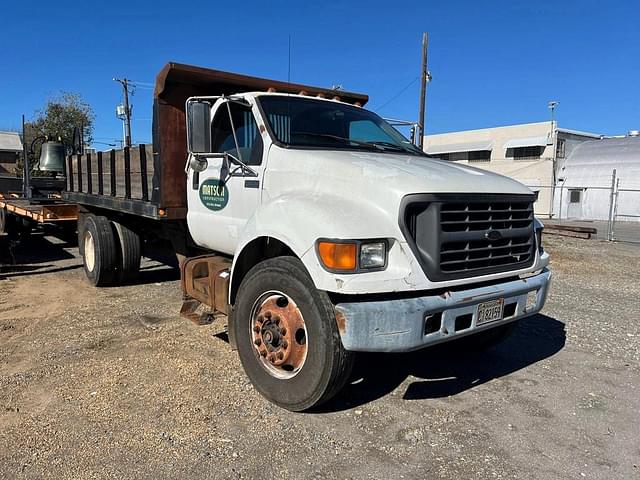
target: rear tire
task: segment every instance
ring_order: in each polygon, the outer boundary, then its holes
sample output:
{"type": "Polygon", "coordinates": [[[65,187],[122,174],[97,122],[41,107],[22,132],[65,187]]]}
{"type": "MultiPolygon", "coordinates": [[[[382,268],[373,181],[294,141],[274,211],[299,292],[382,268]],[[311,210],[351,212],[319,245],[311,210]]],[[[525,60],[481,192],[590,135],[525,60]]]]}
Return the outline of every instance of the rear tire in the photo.
{"type": "Polygon", "coordinates": [[[91,215],[87,215],[83,224],[81,241],[84,270],[87,278],[92,285],[97,286],[104,286],[112,284],[115,279],[118,272],[118,253],[115,235],[111,226],[111,222],[104,216],[91,215]]]}
{"type": "Polygon", "coordinates": [[[120,258],[120,263],[117,281],[119,284],[128,283],[136,279],[139,273],[141,258],[141,244],[139,235],[125,226],[117,222],[112,222],[114,227],[119,244],[120,258]]]}
{"type": "Polygon", "coordinates": [[[353,365],[354,355],[343,348],[337,327],[334,308],[327,294],[316,289],[301,261],[292,257],[278,257],[261,262],[249,271],[240,286],[233,315],[233,329],[240,358],[246,373],[257,390],[270,401],[288,410],[303,411],[319,405],[333,397],[343,386],[349,377],[353,365]]]}

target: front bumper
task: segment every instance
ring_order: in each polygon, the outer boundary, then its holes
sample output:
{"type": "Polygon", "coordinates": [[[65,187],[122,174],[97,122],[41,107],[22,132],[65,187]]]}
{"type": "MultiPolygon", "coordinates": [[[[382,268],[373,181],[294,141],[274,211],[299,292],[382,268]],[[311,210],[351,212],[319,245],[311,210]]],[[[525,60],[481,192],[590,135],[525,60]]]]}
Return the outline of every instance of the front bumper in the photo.
{"type": "Polygon", "coordinates": [[[351,351],[401,352],[414,350],[493,328],[500,325],[538,313],[545,304],[552,273],[546,268],[538,274],[530,277],[488,286],[447,292],[443,294],[416,298],[340,303],[335,306],[337,322],[344,348],[351,351]],[[480,325],[476,325],[478,304],[500,298],[504,298],[505,316],[502,320],[480,325]],[[535,300],[527,307],[527,297],[529,292],[535,292],[535,300]],[[439,324],[439,329],[431,331],[435,317],[439,324]]]}

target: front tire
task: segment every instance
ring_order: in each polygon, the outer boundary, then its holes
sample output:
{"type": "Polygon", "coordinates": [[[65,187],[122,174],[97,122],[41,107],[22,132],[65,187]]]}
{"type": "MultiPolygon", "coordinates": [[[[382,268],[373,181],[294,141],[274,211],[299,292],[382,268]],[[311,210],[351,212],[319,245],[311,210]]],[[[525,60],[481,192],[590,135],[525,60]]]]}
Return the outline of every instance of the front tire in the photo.
{"type": "Polygon", "coordinates": [[[292,257],[278,257],[261,262],[249,271],[240,286],[234,311],[233,328],[239,354],[244,370],[257,390],[270,401],[288,410],[303,411],[319,405],[333,397],[343,386],[349,377],[353,364],[353,354],[344,350],[336,324],[334,308],[327,294],[316,289],[301,261],[292,257]]]}

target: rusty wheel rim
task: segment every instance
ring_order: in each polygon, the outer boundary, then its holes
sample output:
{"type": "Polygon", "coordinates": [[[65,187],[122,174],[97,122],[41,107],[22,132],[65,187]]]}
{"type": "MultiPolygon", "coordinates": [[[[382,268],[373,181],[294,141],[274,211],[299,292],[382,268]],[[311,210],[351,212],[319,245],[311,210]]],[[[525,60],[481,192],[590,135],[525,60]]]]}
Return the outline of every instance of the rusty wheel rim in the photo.
{"type": "Polygon", "coordinates": [[[264,294],[256,301],[252,310],[251,321],[251,327],[252,342],[256,354],[262,366],[274,377],[288,379],[297,375],[305,363],[308,349],[307,332],[303,316],[296,304],[290,297],[280,292],[272,291],[264,294]]]}

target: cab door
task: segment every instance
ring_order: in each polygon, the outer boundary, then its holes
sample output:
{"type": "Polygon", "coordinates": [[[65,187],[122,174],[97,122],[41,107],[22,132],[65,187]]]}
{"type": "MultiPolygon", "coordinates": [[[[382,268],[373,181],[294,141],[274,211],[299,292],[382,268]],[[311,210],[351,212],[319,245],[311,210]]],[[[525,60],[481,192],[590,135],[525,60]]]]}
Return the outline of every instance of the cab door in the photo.
{"type": "Polygon", "coordinates": [[[199,172],[189,168],[187,193],[188,209],[187,219],[190,232],[197,245],[228,254],[233,254],[244,226],[260,204],[264,169],[263,157],[264,153],[263,142],[251,106],[241,103],[225,99],[218,101],[214,107],[215,112],[211,124],[211,153],[228,153],[250,167],[250,171],[231,161],[225,162],[223,158],[207,158],[204,170],[199,172]]]}

